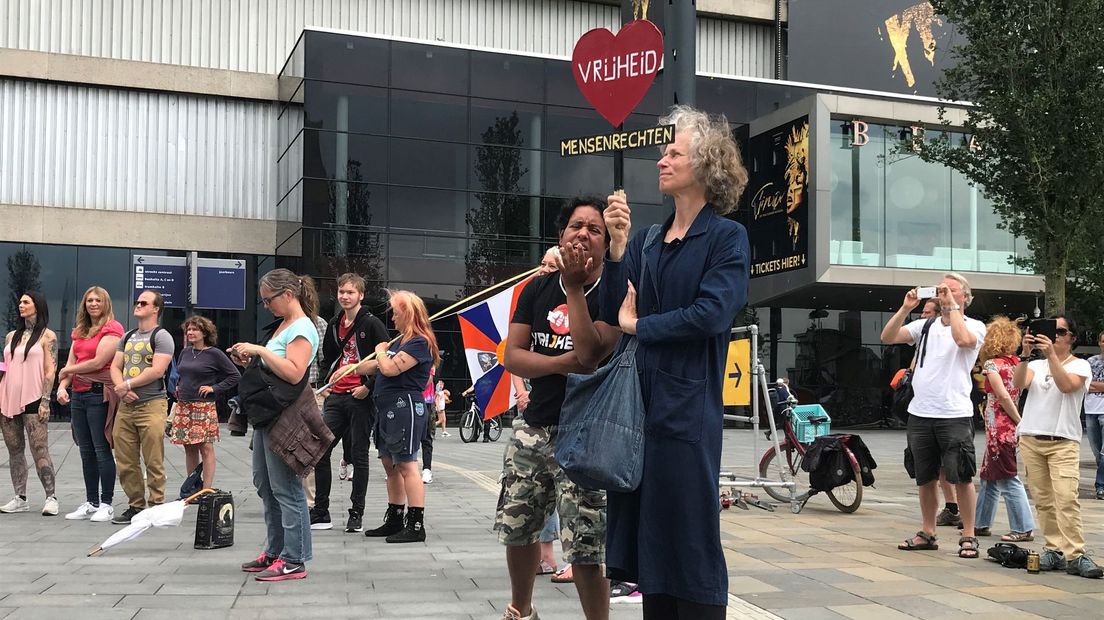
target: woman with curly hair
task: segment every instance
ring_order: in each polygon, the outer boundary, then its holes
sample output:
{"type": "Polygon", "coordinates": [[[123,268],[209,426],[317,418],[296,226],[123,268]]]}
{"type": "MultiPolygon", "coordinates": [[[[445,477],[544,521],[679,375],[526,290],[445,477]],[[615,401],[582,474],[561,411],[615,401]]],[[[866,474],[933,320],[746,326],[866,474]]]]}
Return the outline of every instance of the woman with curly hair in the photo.
{"type": "Polygon", "coordinates": [[[998,315],[987,326],[986,336],[979,354],[986,382],[984,387],[987,399],[985,409],[986,446],[979,475],[981,480],[977,495],[975,535],[988,537],[1000,497],[1004,497],[1011,530],[1002,540],[1008,542],[1024,542],[1033,540],[1034,524],[1031,507],[1023,484],[1017,476],[1017,443],[1016,428],[1021,418],[1017,405],[1020,390],[1012,382],[1019,359],[1016,353],[1022,341],[1018,323],[998,315]]]}
{"type": "Polygon", "coordinates": [[[202,462],[203,488],[212,488],[216,465],[214,445],[220,438],[218,415],[215,399],[237,386],[241,374],[225,353],[216,347],[217,333],[214,323],[203,316],[192,316],[182,324],[185,346],[179,358],[177,369],[179,376],[172,421],[171,442],[185,448],[187,471],[191,472],[202,462]]]}
{"type": "MultiPolygon", "coordinates": [[[[733,211],[749,179],[727,121],[686,106],[677,106],[659,123],[676,125],[675,141],[665,146],[658,164],[660,191],[674,199],[675,209],[650,242],[644,229],[629,240],[631,221],[629,205],[623,195],[610,196],[604,218],[611,237],[600,288],[602,321],[638,338],[637,362],[646,410],[643,479],[638,489],[629,493],[608,493],[607,568],[612,581],[635,583],[643,597],[643,618],[691,618],[705,620],[724,618],[728,592],[727,571],[720,541],[718,490],[723,419],[722,378],[731,324],[747,300],[750,250],[746,228],[725,216],[733,211]]],[[[579,337],[571,330],[580,359],[609,345],[610,332],[579,337]]]]}

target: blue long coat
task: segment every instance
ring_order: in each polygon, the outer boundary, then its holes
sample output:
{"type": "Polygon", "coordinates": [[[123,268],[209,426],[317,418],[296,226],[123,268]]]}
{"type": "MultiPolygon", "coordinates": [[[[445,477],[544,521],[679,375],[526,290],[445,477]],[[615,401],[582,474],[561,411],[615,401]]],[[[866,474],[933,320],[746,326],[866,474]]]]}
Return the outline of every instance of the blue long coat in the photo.
{"type": "Polygon", "coordinates": [[[651,246],[643,249],[648,264],[644,280],[640,280],[640,260],[647,229],[634,234],[620,262],[605,261],[600,291],[602,320],[617,326],[617,314],[631,280],[637,291],[638,365],[646,409],[644,470],[641,486],[632,493],[608,493],[607,567],[610,578],[637,583],[644,594],[666,594],[704,604],[727,605],[727,571],[720,541],[718,485],[723,425],[722,379],[731,325],[747,299],[749,252],[748,234],[742,225],[715,214],[710,205],[705,205],[680,243],[664,248],[663,239],[675,216],[669,217],[651,246]]]}

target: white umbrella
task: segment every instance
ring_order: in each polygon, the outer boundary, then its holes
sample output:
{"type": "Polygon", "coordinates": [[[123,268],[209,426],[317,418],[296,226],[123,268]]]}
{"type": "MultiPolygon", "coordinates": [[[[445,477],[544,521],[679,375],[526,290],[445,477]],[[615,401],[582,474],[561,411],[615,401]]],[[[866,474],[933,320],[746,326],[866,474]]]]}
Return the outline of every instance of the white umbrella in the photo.
{"type": "Polygon", "coordinates": [[[134,539],[152,527],[166,527],[177,526],[181,523],[186,506],[205,494],[214,493],[214,489],[206,488],[184,499],[150,507],[140,512],[133,517],[130,524],[116,532],[97,547],[88,553],[88,557],[99,555],[109,548],[134,539]]]}

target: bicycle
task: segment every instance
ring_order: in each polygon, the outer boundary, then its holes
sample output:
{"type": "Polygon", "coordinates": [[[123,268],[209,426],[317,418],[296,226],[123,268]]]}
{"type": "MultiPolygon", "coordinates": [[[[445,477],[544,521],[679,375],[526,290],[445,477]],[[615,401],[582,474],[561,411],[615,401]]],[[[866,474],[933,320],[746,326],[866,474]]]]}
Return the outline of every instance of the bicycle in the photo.
{"type": "MultiPolygon", "coordinates": [[[[798,438],[794,425],[796,415],[793,408],[797,401],[793,396],[779,404],[782,408],[778,416],[781,420],[784,440],[778,445],[785,455],[785,460],[781,465],[781,481],[786,482],[793,481],[795,485],[794,498],[790,497],[785,488],[764,487],[765,491],[774,499],[781,502],[791,502],[791,512],[798,513],[804,505],[817,491],[806,487],[802,490],[802,486],[797,480],[802,461],[811,443],[802,443],[798,438]]],[[[856,456],[846,444],[851,435],[843,435],[841,447],[852,469],[852,481],[825,492],[832,503],[840,512],[851,513],[856,511],[862,501],[863,489],[861,469],[856,456]]],[[[759,465],[759,476],[764,479],[773,478],[768,474],[773,469],[777,471],[779,466],[774,463],[778,453],[772,445],[764,454],[759,465]]],[[[830,421],[824,416],[811,416],[807,422],[816,426],[830,421]]]]}
{"type": "Polygon", "coordinates": [[[481,427],[485,435],[485,440],[495,442],[500,438],[502,431],[501,423],[498,416],[482,422],[482,413],[474,397],[470,396],[466,397],[470,402],[470,407],[462,416],[459,431],[461,439],[464,443],[471,443],[477,440],[480,434],[481,427]]]}

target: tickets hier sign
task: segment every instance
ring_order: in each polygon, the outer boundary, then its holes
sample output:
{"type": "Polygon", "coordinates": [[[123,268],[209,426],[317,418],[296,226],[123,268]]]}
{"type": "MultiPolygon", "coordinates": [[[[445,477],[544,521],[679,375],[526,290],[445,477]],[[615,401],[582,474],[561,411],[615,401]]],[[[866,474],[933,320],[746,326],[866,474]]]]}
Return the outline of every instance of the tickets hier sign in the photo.
{"type": "Polygon", "coordinates": [[[635,20],[624,26],[616,35],[604,28],[593,29],[582,35],[575,45],[572,57],[572,74],[582,94],[598,113],[614,126],[620,126],[647,93],[662,65],[663,55],[663,36],[651,21],[635,20]]]}

